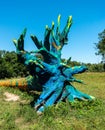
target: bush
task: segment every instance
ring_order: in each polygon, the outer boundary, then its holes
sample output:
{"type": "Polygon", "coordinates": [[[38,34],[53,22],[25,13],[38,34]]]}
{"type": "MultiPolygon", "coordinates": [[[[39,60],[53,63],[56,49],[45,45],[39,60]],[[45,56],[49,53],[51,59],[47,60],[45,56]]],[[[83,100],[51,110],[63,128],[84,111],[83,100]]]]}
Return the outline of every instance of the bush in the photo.
{"type": "Polygon", "coordinates": [[[7,78],[16,77],[20,76],[23,77],[28,75],[28,71],[26,67],[22,64],[18,62],[17,54],[15,52],[1,51],[0,52],[0,79],[7,78]]]}

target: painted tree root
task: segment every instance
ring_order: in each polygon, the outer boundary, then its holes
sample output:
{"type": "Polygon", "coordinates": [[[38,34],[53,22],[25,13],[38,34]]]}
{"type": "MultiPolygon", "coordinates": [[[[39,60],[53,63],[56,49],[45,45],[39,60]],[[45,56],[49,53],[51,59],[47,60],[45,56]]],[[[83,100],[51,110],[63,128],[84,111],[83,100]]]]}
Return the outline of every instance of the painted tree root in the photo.
{"type": "Polygon", "coordinates": [[[77,66],[71,67],[67,65],[68,60],[67,63],[62,63],[61,58],[61,52],[63,48],[67,43],[68,39],[67,35],[68,35],[70,28],[72,24],[72,17],[70,16],[68,17],[67,22],[62,32],[61,33],[59,29],[60,27],[60,20],[61,16],[59,14],[57,25],[56,32],[54,32],[54,22],[52,22],[52,26],[50,29],[47,25],[45,29],[44,41],[39,41],[37,37],[33,35],[31,35],[31,37],[33,41],[38,49],[38,50],[30,52],[25,51],[24,48],[24,40],[26,33],[26,28],[20,36],[18,40],[13,40],[14,43],[16,47],[16,51],[18,56],[19,61],[20,61],[25,65],[28,67],[31,77],[31,78],[27,80],[29,84],[28,85],[28,90],[33,90],[42,91],[37,101],[34,102],[34,106],[37,112],[43,112],[45,108],[53,105],[58,103],[62,101],[66,101],[67,100],[71,102],[75,101],[75,99],[83,100],[85,99],[89,100],[93,100],[94,98],[95,97],[86,94],[76,89],[72,84],[72,82],[75,82],[82,83],[82,81],[74,78],[73,75],[84,72],[87,70],[87,66],[77,66]]]}

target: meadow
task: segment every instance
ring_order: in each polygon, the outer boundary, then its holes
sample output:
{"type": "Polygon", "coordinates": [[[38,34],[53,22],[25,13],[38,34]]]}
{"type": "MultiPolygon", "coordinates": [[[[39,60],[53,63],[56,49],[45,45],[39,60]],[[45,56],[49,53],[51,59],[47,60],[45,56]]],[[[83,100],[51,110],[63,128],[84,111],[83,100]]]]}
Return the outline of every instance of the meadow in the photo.
{"type": "Polygon", "coordinates": [[[83,92],[93,96],[95,97],[95,101],[77,101],[73,103],[68,102],[64,102],[60,103],[55,106],[47,108],[42,115],[38,115],[35,111],[33,107],[31,105],[33,101],[34,93],[29,93],[23,92],[17,89],[2,87],[0,87],[0,130],[105,130],[105,73],[93,73],[88,72],[74,76],[78,79],[84,80],[84,84],[74,83],[73,84],[74,86],[83,92]],[[9,101],[5,100],[6,98],[7,97],[3,94],[7,92],[14,94],[18,96],[19,96],[19,100],[15,101],[9,101]]]}

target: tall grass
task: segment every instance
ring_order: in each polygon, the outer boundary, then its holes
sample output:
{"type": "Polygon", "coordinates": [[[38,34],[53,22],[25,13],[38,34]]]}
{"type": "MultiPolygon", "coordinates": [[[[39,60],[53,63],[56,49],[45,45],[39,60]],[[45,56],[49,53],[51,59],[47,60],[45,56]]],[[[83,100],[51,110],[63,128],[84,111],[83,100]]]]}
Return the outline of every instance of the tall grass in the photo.
{"type": "Polygon", "coordinates": [[[22,92],[19,90],[11,88],[0,87],[0,130],[105,130],[105,79],[105,73],[82,73],[84,74],[76,75],[75,77],[84,81],[85,83],[84,85],[76,83],[73,83],[78,89],[97,98],[93,101],[85,102],[76,101],[75,103],[64,102],[60,103],[55,106],[47,108],[46,109],[42,115],[37,115],[34,109],[35,108],[32,108],[30,104],[33,100],[33,94],[27,94],[26,92],[22,92]],[[5,101],[5,96],[3,95],[5,92],[9,92],[14,94],[19,95],[20,99],[19,101],[13,102],[14,101],[9,102],[5,101]]]}

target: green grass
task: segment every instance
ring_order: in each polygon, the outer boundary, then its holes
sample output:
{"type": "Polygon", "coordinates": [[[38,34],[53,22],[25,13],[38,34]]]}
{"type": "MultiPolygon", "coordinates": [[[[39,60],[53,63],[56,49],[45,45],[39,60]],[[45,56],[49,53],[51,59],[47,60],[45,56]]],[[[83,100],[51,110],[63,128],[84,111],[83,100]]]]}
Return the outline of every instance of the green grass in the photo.
{"type": "Polygon", "coordinates": [[[91,95],[96,97],[95,101],[84,102],[78,101],[75,103],[69,103],[69,102],[57,104],[56,106],[50,107],[46,109],[42,115],[37,115],[34,109],[34,108],[31,107],[30,102],[33,101],[33,96],[32,94],[30,95],[25,92],[22,92],[19,90],[11,88],[0,87],[0,130],[105,130],[105,73],[84,73],[82,74],[74,76],[79,79],[82,79],[85,83],[85,85],[77,84],[79,83],[74,83],[74,86],[83,92],[84,92],[91,95]],[[3,99],[5,99],[4,92],[9,92],[20,96],[20,100],[15,102],[12,101],[8,102],[3,99]]]}

